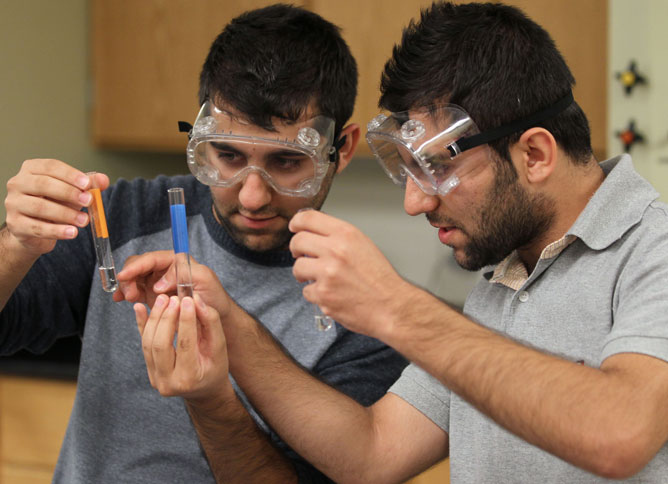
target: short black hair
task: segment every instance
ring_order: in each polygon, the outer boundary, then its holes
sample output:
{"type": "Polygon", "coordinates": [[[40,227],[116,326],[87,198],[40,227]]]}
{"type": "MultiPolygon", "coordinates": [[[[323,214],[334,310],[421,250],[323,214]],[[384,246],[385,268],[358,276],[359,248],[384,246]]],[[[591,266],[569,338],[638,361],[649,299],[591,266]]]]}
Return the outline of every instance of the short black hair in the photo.
{"type": "Polygon", "coordinates": [[[243,114],[253,124],[271,129],[273,117],[294,121],[300,118],[309,107],[314,107],[318,113],[335,119],[337,135],[353,113],[357,91],[357,68],[356,63],[338,27],[312,12],[292,5],[277,4],[243,13],[232,20],[213,42],[201,72],[199,95],[200,105],[209,99],[227,104],[243,114]]]}
{"type": "MultiPolygon", "coordinates": [[[[516,7],[495,3],[474,3],[457,5],[449,2],[434,2],[431,7],[422,11],[419,22],[412,21],[403,33],[401,44],[394,47],[392,58],[386,64],[382,76],[380,106],[391,111],[401,111],[441,102],[456,104],[464,108],[482,131],[500,126],[534,113],[555,103],[569,93],[575,83],[575,79],[549,34],[516,7]]],[[[592,155],[589,125],[585,115],[577,103],[573,102],[570,107],[553,118],[538,124],[552,133],[556,141],[574,163],[586,163],[592,155]]],[[[510,161],[509,147],[520,139],[521,132],[490,143],[493,150],[504,160],[510,161]]]]}

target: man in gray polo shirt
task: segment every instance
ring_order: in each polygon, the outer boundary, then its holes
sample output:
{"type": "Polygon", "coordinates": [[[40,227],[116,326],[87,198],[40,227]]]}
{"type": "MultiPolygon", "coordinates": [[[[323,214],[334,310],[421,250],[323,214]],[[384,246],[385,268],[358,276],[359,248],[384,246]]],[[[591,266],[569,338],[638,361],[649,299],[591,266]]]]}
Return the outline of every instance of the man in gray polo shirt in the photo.
{"type": "MultiPolygon", "coordinates": [[[[299,281],[314,281],[304,288],[304,296],[349,329],[374,336],[396,348],[413,362],[384,397],[367,409],[301,371],[277,348],[248,354],[235,377],[272,427],[298,452],[337,482],[400,482],[450,455],[452,482],[491,483],[591,483],[617,479],[646,483],[666,483],[668,469],[668,207],[656,201],[658,193],[634,171],[627,154],[599,164],[592,155],[587,119],[570,94],[574,79],[547,32],[512,6],[436,3],[406,30],[383,74],[381,105],[393,114],[369,122],[367,139],[389,177],[405,186],[405,210],[411,215],[424,214],[462,267],[486,270],[459,313],[429,293],[403,280],[369,239],[351,225],[322,213],[303,212],[293,216],[291,249],[297,260],[293,271],[299,281]]],[[[175,325],[175,316],[153,313],[151,324],[175,325]]],[[[215,404],[215,391],[207,396],[215,404]]]]}

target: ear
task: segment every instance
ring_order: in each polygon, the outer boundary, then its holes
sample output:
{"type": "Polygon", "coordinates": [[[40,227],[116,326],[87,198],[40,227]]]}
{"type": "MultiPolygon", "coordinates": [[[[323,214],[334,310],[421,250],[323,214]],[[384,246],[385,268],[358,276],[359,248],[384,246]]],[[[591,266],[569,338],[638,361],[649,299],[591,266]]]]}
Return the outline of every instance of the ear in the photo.
{"type": "Polygon", "coordinates": [[[343,128],[339,137],[346,137],[344,144],[339,150],[339,158],[336,173],[340,173],[351,161],[360,138],[361,132],[359,125],[353,123],[343,128]]]}
{"type": "Polygon", "coordinates": [[[519,140],[511,149],[517,170],[519,175],[524,177],[530,183],[542,183],[548,179],[556,167],[558,151],[556,141],[553,136],[548,130],[538,127],[534,127],[524,132],[521,136],[519,140]]]}

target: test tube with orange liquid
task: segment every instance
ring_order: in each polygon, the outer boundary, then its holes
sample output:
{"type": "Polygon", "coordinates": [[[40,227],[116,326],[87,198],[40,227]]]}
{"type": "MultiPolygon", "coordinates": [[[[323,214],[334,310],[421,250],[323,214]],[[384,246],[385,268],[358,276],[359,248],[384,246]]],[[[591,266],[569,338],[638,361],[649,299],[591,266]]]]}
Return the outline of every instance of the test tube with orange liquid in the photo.
{"type": "Polygon", "coordinates": [[[90,227],[96,253],[97,261],[103,290],[107,292],[114,292],[118,287],[114,262],[112,255],[105,213],[100,190],[96,183],[95,171],[87,173],[92,182],[89,192],[92,196],[92,201],[88,209],[90,220],[90,227]]]}

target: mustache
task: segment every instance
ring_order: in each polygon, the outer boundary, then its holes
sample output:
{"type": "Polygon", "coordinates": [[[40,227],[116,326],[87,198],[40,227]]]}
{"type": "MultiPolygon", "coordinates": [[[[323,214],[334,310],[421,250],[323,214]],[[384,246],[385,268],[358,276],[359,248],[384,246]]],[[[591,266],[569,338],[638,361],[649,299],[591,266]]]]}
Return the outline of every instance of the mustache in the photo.
{"type": "Polygon", "coordinates": [[[450,226],[459,228],[458,222],[450,218],[434,212],[430,212],[425,215],[428,221],[433,224],[441,226],[446,226],[450,227],[450,226]]]}

